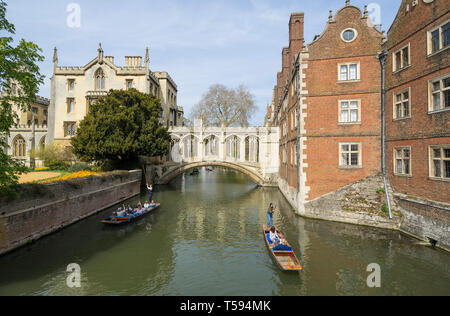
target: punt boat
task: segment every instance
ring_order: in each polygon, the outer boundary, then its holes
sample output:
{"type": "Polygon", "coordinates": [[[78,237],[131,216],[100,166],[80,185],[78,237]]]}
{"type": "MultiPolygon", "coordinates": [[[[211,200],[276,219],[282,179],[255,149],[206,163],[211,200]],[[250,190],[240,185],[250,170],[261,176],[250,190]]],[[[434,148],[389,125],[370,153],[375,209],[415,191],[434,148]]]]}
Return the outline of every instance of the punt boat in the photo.
{"type": "MultiPolygon", "coordinates": [[[[264,237],[265,241],[268,248],[277,264],[281,270],[286,271],[301,271],[302,269],[300,263],[290,245],[289,245],[286,240],[286,244],[279,247],[273,247],[273,243],[270,239],[270,232],[266,225],[263,227],[264,237]]],[[[282,233],[275,227],[276,230],[279,237],[285,239],[282,233]]]]}
{"type": "Polygon", "coordinates": [[[130,215],[124,216],[122,217],[113,215],[109,217],[102,221],[103,224],[110,225],[122,225],[130,223],[142,218],[143,217],[150,213],[159,207],[160,207],[160,204],[156,204],[155,206],[147,208],[142,214],[136,216],[130,215]]]}

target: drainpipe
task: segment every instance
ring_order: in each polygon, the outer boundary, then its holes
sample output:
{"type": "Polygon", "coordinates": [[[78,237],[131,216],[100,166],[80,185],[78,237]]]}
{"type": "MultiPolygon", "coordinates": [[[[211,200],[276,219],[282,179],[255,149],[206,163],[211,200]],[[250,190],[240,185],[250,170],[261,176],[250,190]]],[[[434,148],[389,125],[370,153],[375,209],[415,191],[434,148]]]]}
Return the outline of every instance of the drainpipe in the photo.
{"type": "Polygon", "coordinates": [[[385,86],[386,62],[388,54],[387,50],[383,50],[378,56],[381,66],[381,96],[382,128],[382,169],[383,179],[386,197],[389,211],[389,216],[391,220],[393,218],[392,214],[390,197],[387,184],[386,165],[386,106],[385,101],[386,93],[385,86]]]}

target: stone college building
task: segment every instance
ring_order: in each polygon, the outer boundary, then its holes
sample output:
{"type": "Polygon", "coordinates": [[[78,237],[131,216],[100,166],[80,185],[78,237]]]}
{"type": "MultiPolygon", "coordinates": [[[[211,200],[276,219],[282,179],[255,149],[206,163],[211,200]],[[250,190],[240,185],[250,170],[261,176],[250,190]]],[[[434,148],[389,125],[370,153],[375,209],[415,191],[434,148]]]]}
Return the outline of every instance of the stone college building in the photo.
{"type": "Polygon", "coordinates": [[[76,133],[77,127],[89,111],[89,106],[100,97],[106,96],[110,89],[124,90],[133,88],[141,92],[154,95],[160,99],[163,109],[161,120],[164,125],[171,126],[183,126],[183,108],[177,106],[177,85],[167,72],[152,72],[149,67],[150,63],[149,51],[147,47],[143,65],[141,56],[125,56],[125,66],[121,67],[116,65],[112,56],[105,56],[100,43],[97,56],[84,67],[59,67],[58,62],[58,56],[56,47],[53,58],[53,75],[51,79],[51,100],[49,110],[49,126],[47,144],[55,142],[70,147],[70,140],[76,133]]]}

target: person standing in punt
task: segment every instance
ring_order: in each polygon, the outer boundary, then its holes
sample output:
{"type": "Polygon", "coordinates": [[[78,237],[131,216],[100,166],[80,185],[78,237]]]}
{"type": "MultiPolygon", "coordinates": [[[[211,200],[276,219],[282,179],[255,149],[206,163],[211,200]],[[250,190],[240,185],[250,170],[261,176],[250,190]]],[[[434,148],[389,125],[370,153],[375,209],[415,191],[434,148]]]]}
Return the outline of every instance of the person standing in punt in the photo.
{"type": "Polygon", "coordinates": [[[147,184],[147,188],[149,192],[149,201],[152,201],[152,194],[153,190],[152,185],[147,184]]]}
{"type": "Polygon", "coordinates": [[[267,228],[270,229],[273,225],[273,220],[274,208],[273,203],[270,203],[270,205],[267,212],[267,219],[268,217],[267,228]]]}

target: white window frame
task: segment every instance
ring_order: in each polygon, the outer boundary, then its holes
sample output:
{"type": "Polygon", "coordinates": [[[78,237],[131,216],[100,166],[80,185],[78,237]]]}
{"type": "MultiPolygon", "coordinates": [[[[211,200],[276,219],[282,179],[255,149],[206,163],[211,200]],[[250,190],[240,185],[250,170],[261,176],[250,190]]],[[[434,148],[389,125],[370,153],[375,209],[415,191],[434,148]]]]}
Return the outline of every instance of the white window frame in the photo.
{"type": "Polygon", "coordinates": [[[343,83],[348,82],[352,82],[359,81],[360,79],[360,62],[358,61],[353,61],[355,62],[338,63],[338,82],[343,83]],[[356,78],[354,79],[350,79],[350,66],[353,66],[351,65],[356,65],[356,78]],[[347,68],[346,76],[347,74],[347,79],[342,79],[341,72],[341,67],[346,66],[347,68]]]}
{"type": "Polygon", "coordinates": [[[444,92],[448,90],[450,94],[450,86],[445,88],[444,89],[443,83],[444,79],[450,78],[450,73],[440,77],[431,80],[430,79],[428,83],[429,103],[429,113],[433,113],[437,112],[446,111],[450,110],[450,105],[446,107],[444,105],[444,92]],[[440,100],[439,109],[435,109],[434,106],[434,95],[436,94],[439,93],[440,100]],[[439,82],[440,87],[440,91],[433,91],[433,87],[434,83],[436,83],[439,82]]]}
{"type": "Polygon", "coordinates": [[[338,123],[341,124],[346,125],[357,124],[361,124],[361,99],[355,99],[351,100],[339,100],[338,105],[338,110],[339,108],[338,115],[338,123]],[[357,120],[355,121],[351,121],[351,113],[353,109],[351,107],[351,103],[355,103],[356,102],[357,104],[357,120]],[[342,114],[343,110],[348,112],[347,121],[343,121],[342,118],[342,114]],[[344,103],[348,103],[348,105],[347,109],[343,109],[342,104],[344,103]]]}
{"type": "Polygon", "coordinates": [[[447,24],[450,23],[450,19],[446,20],[446,21],[427,32],[427,54],[428,56],[440,53],[442,51],[448,49],[450,45],[448,45],[444,47],[443,44],[443,36],[442,27],[447,24]],[[432,51],[432,35],[435,31],[439,31],[439,46],[437,50],[436,51],[432,51]]]}
{"type": "Polygon", "coordinates": [[[343,143],[339,143],[339,168],[345,169],[348,168],[362,168],[362,143],[360,142],[348,142],[343,143]],[[352,165],[351,162],[351,155],[357,153],[358,153],[358,164],[356,165],[352,165]],[[348,153],[350,155],[349,158],[348,163],[345,163],[342,157],[344,153],[348,153]],[[358,151],[357,152],[352,150],[351,147],[355,145],[359,146],[358,147],[358,151]],[[349,146],[349,150],[348,151],[344,151],[342,147],[347,145],[349,146]]]}
{"type": "Polygon", "coordinates": [[[393,93],[393,119],[396,120],[411,118],[411,89],[409,86],[407,89],[401,90],[397,92],[393,93]],[[398,117],[397,105],[401,105],[401,112],[402,116],[398,117]],[[405,112],[405,102],[408,102],[408,114],[406,117],[405,112]],[[408,93],[408,99],[404,98],[404,93],[408,93]],[[398,101],[397,96],[401,95],[401,99],[402,100],[398,101]]]}
{"type": "Polygon", "coordinates": [[[445,168],[444,167],[444,161],[450,161],[450,157],[446,158],[444,154],[444,149],[449,149],[450,151],[450,144],[445,144],[441,145],[435,145],[429,146],[429,175],[430,179],[444,181],[450,181],[450,177],[444,177],[445,168]],[[435,171],[435,161],[439,161],[440,163],[440,176],[436,176],[435,171]],[[441,155],[438,159],[434,155],[434,150],[437,150],[440,149],[441,155]]]}
{"type": "Polygon", "coordinates": [[[356,29],[351,28],[348,28],[344,29],[341,33],[341,38],[344,42],[349,43],[350,43],[356,40],[357,36],[358,38],[358,33],[356,29]],[[344,37],[344,33],[347,31],[352,31],[354,32],[354,36],[353,39],[350,40],[346,40],[344,37]]]}
{"type": "Polygon", "coordinates": [[[411,52],[410,43],[408,43],[408,44],[404,46],[392,53],[392,58],[393,72],[397,72],[407,68],[411,65],[411,52]],[[406,47],[408,50],[408,62],[405,66],[404,61],[404,51],[406,47]],[[397,64],[396,57],[397,53],[400,53],[400,66],[399,68],[397,64]]]}
{"type": "Polygon", "coordinates": [[[394,147],[393,150],[393,174],[397,176],[412,176],[412,154],[411,147],[409,146],[402,146],[400,147],[394,147]],[[408,161],[409,165],[409,171],[407,174],[405,171],[405,161],[408,161]],[[398,172],[398,161],[401,160],[402,164],[401,168],[401,172],[398,172]],[[409,150],[409,156],[408,158],[405,154],[405,150],[409,150]],[[401,151],[401,156],[398,155],[398,151],[401,151]]]}

